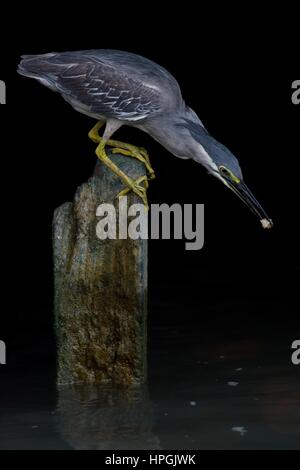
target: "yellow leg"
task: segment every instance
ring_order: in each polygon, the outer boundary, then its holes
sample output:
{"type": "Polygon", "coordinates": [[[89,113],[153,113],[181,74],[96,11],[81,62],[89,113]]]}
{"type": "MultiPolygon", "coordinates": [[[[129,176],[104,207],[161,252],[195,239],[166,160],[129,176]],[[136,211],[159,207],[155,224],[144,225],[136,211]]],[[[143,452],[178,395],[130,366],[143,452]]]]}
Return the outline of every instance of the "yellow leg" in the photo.
{"type": "MultiPolygon", "coordinates": [[[[109,139],[104,143],[109,146],[114,147],[112,151],[114,153],[118,153],[126,156],[130,156],[135,158],[144,163],[145,166],[148,172],[148,176],[149,180],[150,180],[155,178],[155,174],[150,162],[148,154],[146,150],[142,148],[137,147],[133,145],[114,140],[109,139]]],[[[103,139],[98,132],[104,124],[104,122],[99,121],[92,129],[87,136],[94,142],[100,144],[103,139]]]]}
{"type": "Polygon", "coordinates": [[[127,190],[131,190],[141,198],[147,210],[149,209],[146,191],[146,187],[141,186],[140,182],[147,180],[147,176],[145,175],[135,181],[127,175],[121,170],[118,167],[114,162],[112,162],[106,154],[105,149],[106,141],[102,140],[97,147],[95,151],[98,158],[114,172],[122,181],[127,187],[125,190],[121,191],[118,196],[123,195],[122,192],[127,190]]]}
{"type": "Polygon", "coordinates": [[[102,126],[103,128],[104,122],[100,121],[99,120],[93,128],[92,128],[88,134],[88,136],[92,141],[96,143],[100,143],[102,139],[99,135],[98,131],[99,131],[102,126]]]}

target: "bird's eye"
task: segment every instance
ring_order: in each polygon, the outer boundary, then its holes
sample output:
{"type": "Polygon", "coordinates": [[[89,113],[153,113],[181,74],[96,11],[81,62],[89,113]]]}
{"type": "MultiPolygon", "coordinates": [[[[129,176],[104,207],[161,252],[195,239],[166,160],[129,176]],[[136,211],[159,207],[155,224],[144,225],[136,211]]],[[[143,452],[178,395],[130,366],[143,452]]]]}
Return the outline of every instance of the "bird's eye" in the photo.
{"type": "Polygon", "coordinates": [[[226,167],[222,166],[220,166],[219,169],[220,173],[225,176],[230,178],[231,177],[231,173],[226,167]]]}
{"type": "Polygon", "coordinates": [[[219,168],[219,172],[226,178],[230,180],[235,183],[239,184],[241,180],[233,174],[230,170],[223,166],[220,166],[219,168]]]}

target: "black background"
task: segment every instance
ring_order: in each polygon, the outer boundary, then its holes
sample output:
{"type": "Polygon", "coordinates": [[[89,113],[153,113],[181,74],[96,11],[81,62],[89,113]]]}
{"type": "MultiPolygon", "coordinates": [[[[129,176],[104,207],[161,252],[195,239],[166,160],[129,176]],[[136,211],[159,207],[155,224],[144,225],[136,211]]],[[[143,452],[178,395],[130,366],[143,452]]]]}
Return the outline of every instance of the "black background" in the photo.
{"type": "MultiPolygon", "coordinates": [[[[1,40],[1,79],[7,83],[7,104],[0,107],[2,180],[1,195],[3,292],[0,337],[8,343],[8,370],[21,364],[23,368],[54,368],[55,361],[52,325],[52,271],[51,222],[54,209],[67,200],[71,200],[77,187],[91,175],[95,163],[94,144],[88,140],[87,134],[94,121],[76,112],[57,94],[51,92],[34,81],[17,75],[16,70],[20,55],[57,51],[97,48],[114,48],[139,53],[163,65],[178,79],[186,101],[198,114],[211,134],[229,148],[238,157],[247,183],[274,221],[274,230],[263,231],[258,221],[238,199],[195,162],[178,160],[140,131],[125,127],[117,132],[118,139],[141,145],[148,149],[157,178],[149,188],[149,200],[153,203],[205,203],[205,245],[201,251],[185,251],[182,241],[150,241],[149,252],[150,341],[152,324],[182,322],[212,337],[212,341],[244,339],[251,335],[284,336],[288,357],[291,343],[300,334],[298,295],[299,257],[299,130],[300,108],[291,103],[291,82],[299,77],[296,42],[285,35],[284,43],[279,23],[258,14],[251,18],[248,12],[235,12],[231,25],[219,10],[209,13],[186,7],[184,12],[174,6],[171,16],[161,17],[161,6],[141,5],[122,10],[115,5],[102,6],[88,5],[73,18],[69,12],[62,18],[60,6],[50,15],[49,6],[40,6],[33,17],[17,10],[10,33],[2,31],[1,40]]],[[[291,33],[293,25],[290,17],[285,24],[291,33]]]]}

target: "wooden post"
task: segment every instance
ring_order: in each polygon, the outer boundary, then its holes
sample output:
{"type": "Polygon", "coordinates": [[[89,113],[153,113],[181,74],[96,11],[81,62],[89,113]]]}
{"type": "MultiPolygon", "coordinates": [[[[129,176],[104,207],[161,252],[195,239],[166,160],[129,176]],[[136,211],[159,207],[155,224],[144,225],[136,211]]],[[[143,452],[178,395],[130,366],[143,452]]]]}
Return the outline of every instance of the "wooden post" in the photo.
{"type": "MultiPolygon", "coordinates": [[[[53,225],[54,268],[55,297],[54,301],[55,315],[55,327],[57,343],[58,384],[83,383],[115,383],[125,386],[142,383],[146,380],[147,262],[147,240],[117,239],[100,240],[96,235],[96,226],[99,220],[95,212],[100,203],[112,203],[118,211],[118,200],[116,196],[124,187],[119,178],[102,163],[98,162],[93,176],[77,189],[73,202],[67,202],[54,211],[53,225]]],[[[127,174],[135,179],[146,173],[144,165],[136,159],[118,155],[111,155],[112,160],[127,174]]],[[[131,191],[128,195],[128,204],[142,201],[131,191]]]]}

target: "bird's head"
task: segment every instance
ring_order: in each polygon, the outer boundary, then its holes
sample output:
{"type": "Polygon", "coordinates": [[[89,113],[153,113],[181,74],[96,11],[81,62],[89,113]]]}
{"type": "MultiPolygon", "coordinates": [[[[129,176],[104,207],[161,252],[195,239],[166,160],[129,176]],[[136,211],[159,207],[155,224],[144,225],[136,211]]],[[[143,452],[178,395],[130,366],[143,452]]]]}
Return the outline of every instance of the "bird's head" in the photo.
{"type": "Polygon", "coordinates": [[[237,158],[232,154],[230,150],[213,138],[203,127],[199,128],[199,124],[189,123],[189,130],[198,145],[196,154],[194,158],[206,168],[209,173],[221,180],[223,184],[234,192],[248,207],[259,219],[264,228],[271,228],[273,223],[257,200],[244,182],[242,172],[237,158]]]}

